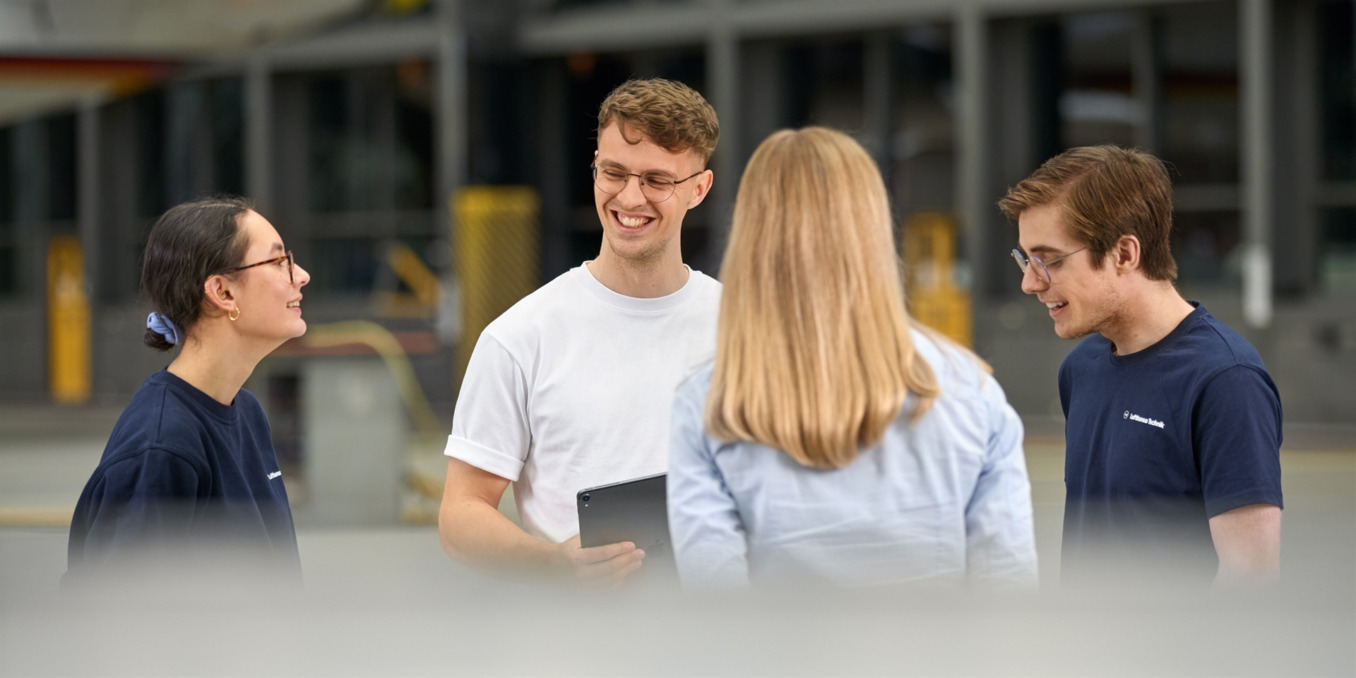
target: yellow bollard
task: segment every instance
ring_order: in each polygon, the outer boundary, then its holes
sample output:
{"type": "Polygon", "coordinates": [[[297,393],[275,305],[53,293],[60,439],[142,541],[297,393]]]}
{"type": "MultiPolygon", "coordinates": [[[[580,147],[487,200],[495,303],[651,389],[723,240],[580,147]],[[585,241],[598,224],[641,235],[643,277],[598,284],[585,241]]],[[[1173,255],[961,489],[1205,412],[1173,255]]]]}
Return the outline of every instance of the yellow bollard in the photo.
{"type": "Polygon", "coordinates": [[[956,254],[956,228],[954,220],[944,215],[933,213],[919,213],[907,218],[904,229],[903,250],[907,280],[906,289],[910,313],[913,318],[965,346],[973,347],[971,296],[954,283],[954,265],[956,254]]]}
{"type": "Polygon", "coordinates": [[[454,217],[455,271],[459,279],[463,322],[456,368],[457,384],[461,381],[479,335],[488,324],[519,300],[536,289],[540,281],[540,233],[539,220],[540,200],[535,190],[522,186],[471,186],[457,190],[451,201],[451,211],[454,217]]]}
{"type": "Polygon", "coordinates": [[[49,334],[49,377],[51,394],[56,402],[66,404],[80,404],[88,401],[91,391],[91,316],[89,303],[84,290],[82,250],[76,236],[54,236],[49,246],[47,271],[49,334]]]}

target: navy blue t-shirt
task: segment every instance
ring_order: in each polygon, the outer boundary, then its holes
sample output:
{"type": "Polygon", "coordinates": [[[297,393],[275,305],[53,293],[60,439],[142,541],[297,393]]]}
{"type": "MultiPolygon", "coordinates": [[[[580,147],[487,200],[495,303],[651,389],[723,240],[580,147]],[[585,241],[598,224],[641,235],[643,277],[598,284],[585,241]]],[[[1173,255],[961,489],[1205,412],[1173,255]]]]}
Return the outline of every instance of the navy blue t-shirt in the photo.
{"type": "Polygon", "coordinates": [[[1252,503],[1282,506],[1280,453],[1282,414],[1278,391],[1253,346],[1194,302],[1195,309],[1164,339],[1141,351],[1125,356],[1114,355],[1111,342],[1099,334],[1085,339],[1067,357],[1059,370],[1059,390],[1066,421],[1066,501],[1060,574],[1066,582],[1107,577],[1108,566],[1124,572],[1156,573],[1191,581],[1209,582],[1219,567],[1208,525],[1209,518],[1252,503]]]}
{"type": "Polygon", "coordinates": [[[161,565],[171,567],[187,561],[180,556],[210,554],[262,567],[284,579],[300,579],[300,565],[292,516],[264,412],[253,395],[242,388],[231,405],[224,405],[164,369],[146,379],[116,423],[99,464],[81,494],[72,519],[68,548],[68,570],[62,584],[69,585],[100,574],[138,572],[161,565]]]}

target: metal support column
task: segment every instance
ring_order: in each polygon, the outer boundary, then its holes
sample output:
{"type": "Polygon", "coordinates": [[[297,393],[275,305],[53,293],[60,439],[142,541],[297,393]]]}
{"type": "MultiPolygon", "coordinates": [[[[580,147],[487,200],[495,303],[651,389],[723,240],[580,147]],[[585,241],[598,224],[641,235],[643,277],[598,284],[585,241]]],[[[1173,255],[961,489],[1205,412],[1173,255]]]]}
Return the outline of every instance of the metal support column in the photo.
{"type": "Polygon", "coordinates": [[[47,121],[39,119],[23,122],[13,128],[13,176],[16,182],[15,199],[15,237],[19,252],[16,277],[19,289],[34,299],[42,299],[42,292],[45,288],[45,261],[47,244],[50,233],[50,209],[51,171],[47,121]]]}
{"type": "Polygon", "coordinates": [[[100,239],[101,217],[105,212],[100,205],[101,185],[100,159],[101,155],[100,113],[101,102],[97,97],[82,103],[77,114],[77,200],[76,211],[77,229],[81,248],[87,255],[83,257],[83,274],[86,296],[93,299],[93,289],[100,279],[100,253],[104,252],[100,239]]]}
{"type": "Polygon", "coordinates": [[[1156,153],[1160,144],[1162,97],[1162,62],[1156,28],[1150,9],[1139,9],[1132,32],[1131,60],[1133,97],[1138,108],[1139,117],[1134,128],[1135,144],[1147,152],[1156,153]]]}
{"type": "Polygon", "coordinates": [[[864,129],[863,143],[876,160],[887,187],[892,186],[891,171],[893,167],[892,138],[892,103],[893,85],[891,69],[891,34],[882,30],[867,34],[865,40],[864,129]]]}
{"type": "Polygon", "coordinates": [[[170,85],[166,91],[164,100],[166,123],[164,152],[164,169],[165,196],[168,206],[192,199],[209,186],[203,186],[204,166],[210,167],[210,145],[206,154],[200,142],[203,116],[206,105],[206,84],[202,81],[190,81],[170,85]]]}
{"type": "Polygon", "coordinates": [[[534,81],[533,108],[540,113],[532,118],[539,144],[538,151],[542,210],[540,216],[542,231],[542,280],[550,280],[579,263],[574,257],[569,230],[568,206],[570,181],[588,181],[588,175],[570,167],[563,121],[567,119],[567,76],[563,65],[538,65],[532,69],[534,81]]]}
{"type": "Polygon", "coordinates": [[[721,134],[716,159],[714,184],[708,200],[712,226],[708,251],[712,260],[702,265],[707,272],[713,272],[719,264],[721,251],[728,235],[734,200],[745,155],[740,133],[739,60],[738,36],[728,20],[728,0],[712,0],[710,10],[712,20],[710,26],[706,51],[706,77],[709,99],[719,118],[721,134]]]}
{"type": "Polygon", "coordinates": [[[1279,294],[1305,295],[1312,292],[1316,284],[1315,262],[1319,261],[1317,251],[1321,229],[1320,213],[1316,200],[1321,180],[1321,137],[1316,132],[1322,125],[1320,54],[1321,42],[1313,38],[1319,34],[1320,14],[1317,3],[1296,3],[1278,8],[1272,19],[1276,27],[1274,51],[1276,67],[1274,99],[1278,101],[1274,166],[1288,168],[1274,176],[1274,215],[1284,215],[1285,238],[1273,238],[1274,290],[1279,294]]]}
{"type": "Polygon", "coordinates": [[[444,224],[449,223],[450,214],[449,201],[455,190],[465,184],[468,172],[467,108],[468,96],[468,82],[465,26],[461,16],[462,0],[440,0],[437,8],[440,31],[439,36],[437,74],[438,79],[437,134],[438,191],[437,196],[438,210],[444,224]]]}
{"type": "Polygon", "coordinates": [[[1243,129],[1242,157],[1243,235],[1245,251],[1243,273],[1243,311],[1245,320],[1251,327],[1268,327],[1272,317],[1272,274],[1271,243],[1274,203],[1274,184],[1272,170],[1275,157],[1272,103],[1272,0],[1243,0],[1239,3],[1241,84],[1240,113],[1243,129]]]}
{"type": "Polygon", "coordinates": [[[987,19],[975,3],[965,3],[959,7],[955,20],[958,105],[956,182],[957,196],[956,213],[966,242],[959,258],[969,266],[971,274],[971,289],[977,297],[988,293],[991,276],[983,263],[989,239],[986,226],[990,213],[995,211],[994,198],[988,191],[986,150],[988,146],[987,85],[987,19]]]}
{"type": "MultiPolygon", "coordinates": [[[[436,8],[439,31],[437,50],[437,98],[434,133],[437,147],[434,158],[437,165],[434,215],[441,228],[434,230],[444,234],[450,271],[440,271],[445,289],[451,292],[462,275],[453,262],[457,260],[452,202],[457,190],[465,185],[469,174],[468,105],[469,101],[467,43],[461,0],[439,0],[436,8]]],[[[439,334],[446,340],[465,341],[459,322],[452,314],[456,304],[442,303],[440,307],[439,334]]],[[[450,379],[453,394],[460,388],[460,371],[454,359],[450,379]]]]}
{"type": "Polygon", "coordinates": [[[270,65],[265,56],[252,57],[246,67],[244,88],[245,186],[247,194],[264,214],[272,214],[272,140],[273,136],[271,70],[270,65]]]}

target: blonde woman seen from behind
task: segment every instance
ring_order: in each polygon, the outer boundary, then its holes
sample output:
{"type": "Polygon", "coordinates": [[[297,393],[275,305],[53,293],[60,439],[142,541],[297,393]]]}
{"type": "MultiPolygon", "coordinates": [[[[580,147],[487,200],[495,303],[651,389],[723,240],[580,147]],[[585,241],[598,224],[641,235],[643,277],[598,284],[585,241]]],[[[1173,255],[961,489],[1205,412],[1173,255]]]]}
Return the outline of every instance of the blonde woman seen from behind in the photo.
{"type": "Polygon", "coordinates": [[[680,385],[674,403],[668,486],[670,527],[680,575],[687,589],[816,584],[865,586],[984,580],[1034,585],[1036,568],[1029,483],[1022,450],[1023,425],[981,360],[940,336],[914,328],[907,314],[887,195],[874,161],[847,135],[812,127],[777,132],[759,145],[741,179],[729,244],[721,269],[724,286],[715,359],[680,385]]]}

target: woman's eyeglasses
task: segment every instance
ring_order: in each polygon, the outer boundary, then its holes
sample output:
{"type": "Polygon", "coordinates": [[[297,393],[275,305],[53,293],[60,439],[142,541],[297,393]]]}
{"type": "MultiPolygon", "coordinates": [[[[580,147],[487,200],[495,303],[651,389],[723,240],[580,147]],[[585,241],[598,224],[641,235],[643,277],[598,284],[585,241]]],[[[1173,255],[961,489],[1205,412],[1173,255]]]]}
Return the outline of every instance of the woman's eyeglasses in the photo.
{"type": "Polygon", "coordinates": [[[278,257],[255,263],[234,268],[230,272],[236,272],[255,267],[273,264],[280,264],[283,262],[287,262],[287,269],[289,276],[289,282],[294,282],[293,271],[294,266],[293,253],[289,249],[284,255],[278,257]]]}

